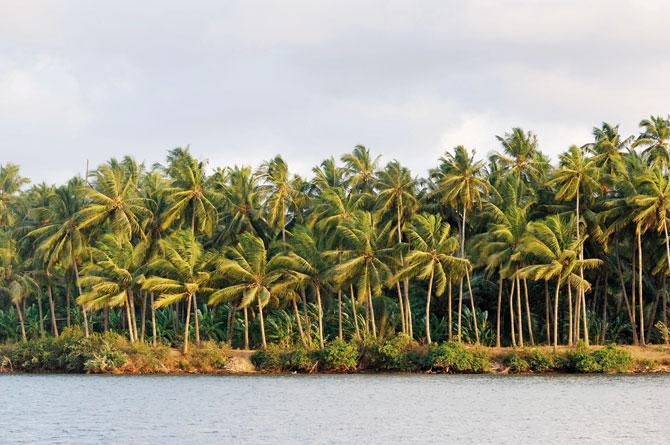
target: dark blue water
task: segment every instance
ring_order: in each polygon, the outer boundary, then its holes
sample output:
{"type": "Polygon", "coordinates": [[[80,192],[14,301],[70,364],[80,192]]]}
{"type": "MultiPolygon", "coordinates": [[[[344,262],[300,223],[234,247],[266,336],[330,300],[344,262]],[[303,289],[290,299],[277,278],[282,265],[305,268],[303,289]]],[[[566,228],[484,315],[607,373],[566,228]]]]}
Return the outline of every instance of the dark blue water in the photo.
{"type": "Polygon", "coordinates": [[[0,443],[76,444],[81,443],[235,443],[557,443],[670,443],[670,375],[622,376],[457,376],[433,375],[203,376],[0,375],[0,443]]]}

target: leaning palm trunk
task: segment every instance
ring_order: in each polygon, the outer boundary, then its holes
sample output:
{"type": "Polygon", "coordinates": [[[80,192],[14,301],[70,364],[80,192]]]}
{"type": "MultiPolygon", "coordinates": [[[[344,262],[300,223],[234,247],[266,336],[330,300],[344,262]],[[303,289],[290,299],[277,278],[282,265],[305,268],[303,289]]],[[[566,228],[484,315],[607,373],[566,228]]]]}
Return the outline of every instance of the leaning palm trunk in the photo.
{"type": "Polygon", "coordinates": [[[21,309],[20,305],[16,302],[14,302],[15,308],[20,324],[22,339],[23,341],[27,341],[27,337],[26,332],[24,318],[21,309]]]}
{"type": "Polygon", "coordinates": [[[134,302],[134,293],[131,286],[127,291],[128,295],[128,299],[130,307],[130,311],[132,324],[133,335],[136,342],[139,338],[138,335],[138,330],[136,318],[136,314],[134,302]]]}
{"type": "Polygon", "coordinates": [[[146,312],[147,296],[147,292],[146,291],[142,292],[141,291],[142,297],[141,320],[141,331],[140,340],[143,344],[144,343],[146,338],[146,312]]]}
{"type": "Polygon", "coordinates": [[[401,289],[400,284],[401,283],[397,282],[396,287],[398,298],[400,315],[401,319],[401,326],[402,332],[406,334],[407,333],[406,324],[406,320],[403,301],[403,297],[401,289]]]}
{"type": "Polygon", "coordinates": [[[265,331],[263,312],[263,308],[259,299],[258,304],[259,316],[261,332],[262,347],[263,349],[267,349],[267,345],[265,331]]]}
{"type": "Polygon", "coordinates": [[[501,274],[499,278],[498,296],[497,301],[497,311],[496,334],[496,347],[501,347],[501,334],[500,330],[501,320],[501,303],[502,299],[503,279],[501,274]]]}
{"type": "Polygon", "coordinates": [[[515,327],[514,306],[514,297],[516,280],[512,279],[511,282],[511,288],[509,296],[509,301],[510,323],[510,329],[512,346],[515,348],[517,344],[516,343],[515,327]]]}
{"type": "Polygon", "coordinates": [[[568,282],[567,286],[568,292],[568,313],[569,317],[568,340],[568,345],[572,347],[573,341],[573,310],[571,284],[568,282]]]}
{"type": "Polygon", "coordinates": [[[432,290],[434,275],[434,265],[429,279],[429,281],[426,304],[426,312],[425,321],[426,335],[427,343],[431,345],[430,320],[430,309],[432,290]]]}
{"type": "Polygon", "coordinates": [[[638,284],[639,306],[639,329],[640,327],[639,336],[640,344],[645,347],[644,315],[643,292],[643,271],[642,252],[641,231],[638,227],[637,233],[638,247],[638,284]]]}
{"type": "Polygon", "coordinates": [[[411,307],[409,297],[409,281],[406,277],[403,281],[404,288],[404,292],[405,312],[406,320],[407,332],[410,338],[414,338],[413,333],[413,320],[411,307]]]}
{"type": "Polygon", "coordinates": [[[353,285],[350,284],[350,295],[352,310],[352,314],[354,322],[356,338],[360,340],[361,338],[359,327],[357,311],[355,298],[354,294],[353,285]]]}
{"type": "Polygon", "coordinates": [[[475,306],[474,299],[474,295],[472,291],[471,282],[470,278],[469,271],[466,271],[466,275],[469,295],[470,295],[471,308],[473,323],[475,334],[476,344],[480,343],[478,324],[477,319],[475,306]]]}
{"type": "Polygon", "coordinates": [[[57,323],[55,313],[55,306],[51,284],[49,283],[47,287],[48,301],[49,301],[51,321],[52,327],[52,331],[53,335],[57,337],[59,335],[57,323]]]}
{"type": "Polygon", "coordinates": [[[323,318],[323,310],[320,289],[320,285],[317,284],[315,287],[318,307],[318,311],[319,339],[320,347],[322,350],[325,346],[324,341],[323,318]]]}
{"type": "Polygon", "coordinates": [[[190,332],[190,322],[191,306],[192,296],[190,293],[187,298],[186,307],[185,325],[184,336],[183,352],[185,355],[188,351],[190,332]]]}
{"type": "MultiPolygon", "coordinates": [[[[74,256],[72,260],[74,269],[76,282],[78,290],[78,296],[82,296],[82,288],[81,288],[79,272],[75,257],[74,256]]],[[[89,337],[89,328],[86,308],[82,304],[82,311],[84,326],[84,333],[85,337],[89,337]]]]}
{"type": "Polygon", "coordinates": [[[157,337],[156,320],[156,316],[154,304],[154,295],[152,291],[150,294],[150,305],[151,309],[152,325],[152,342],[153,346],[157,346],[157,337]]]}
{"type": "MultiPolygon", "coordinates": [[[[244,321],[244,346],[245,350],[249,350],[249,330],[248,309],[246,305],[243,309],[244,321]]],[[[297,311],[297,306],[295,306],[295,307],[297,311]]],[[[297,322],[300,323],[300,321],[297,322]]],[[[294,303],[295,305],[295,300],[294,303]]]]}
{"type": "Polygon", "coordinates": [[[546,338],[547,346],[551,346],[551,338],[550,315],[550,309],[549,288],[548,281],[545,280],[544,285],[545,283],[545,316],[546,338]]]}
{"type": "Polygon", "coordinates": [[[129,300],[128,291],[126,291],[126,297],[124,301],[124,307],[126,314],[126,321],[128,328],[129,339],[132,344],[135,340],[134,333],[132,326],[132,318],[130,312],[130,307],[129,300]]]}
{"type": "MultiPolygon", "coordinates": [[[[302,325],[301,319],[295,299],[293,297],[292,301],[292,305],[296,322],[298,329],[301,341],[304,347],[308,347],[302,325]]],[[[245,329],[247,322],[247,311],[245,306],[244,310],[245,322],[245,329]]],[[[246,345],[244,349],[249,349],[246,345]]]]}
{"type": "Polygon", "coordinates": [[[377,337],[377,333],[375,316],[371,288],[369,283],[368,286],[368,298],[370,315],[370,319],[373,337],[375,338],[377,337]]]}
{"type": "Polygon", "coordinates": [[[523,322],[521,306],[521,284],[520,279],[517,274],[515,279],[516,283],[516,306],[517,312],[516,316],[518,337],[518,345],[522,348],[524,347],[523,326],[523,322]]]}
{"type": "Polygon", "coordinates": [[[199,321],[198,313],[197,298],[195,292],[193,295],[193,315],[194,319],[195,337],[195,342],[197,346],[200,346],[200,342],[199,321]]]}
{"type": "Polygon", "coordinates": [[[554,351],[556,351],[558,343],[558,320],[559,302],[560,282],[560,278],[557,279],[556,288],[554,302],[554,328],[553,339],[554,351]]]}
{"type": "MultiPolygon", "coordinates": [[[[619,253],[618,250],[618,244],[615,250],[615,254],[617,265],[616,269],[618,274],[623,296],[628,316],[631,323],[632,336],[633,344],[638,345],[637,329],[635,321],[634,312],[631,307],[624,280],[619,253]]],[[[634,283],[634,277],[633,280],[634,283]]]]}
{"type": "Polygon", "coordinates": [[[457,326],[457,341],[460,342],[462,341],[462,311],[463,289],[463,278],[461,277],[459,284],[459,298],[458,303],[457,326]]]}
{"type": "Polygon", "coordinates": [[[307,341],[311,345],[312,341],[311,336],[311,323],[308,311],[308,308],[305,290],[301,288],[301,293],[303,312],[305,323],[305,328],[307,341]]]}
{"type": "Polygon", "coordinates": [[[525,301],[525,305],[527,322],[527,326],[530,339],[531,345],[535,345],[531,316],[531,312],[530,308],[527,281],[525,277],[523,280],[524,287],[525,301]]]}

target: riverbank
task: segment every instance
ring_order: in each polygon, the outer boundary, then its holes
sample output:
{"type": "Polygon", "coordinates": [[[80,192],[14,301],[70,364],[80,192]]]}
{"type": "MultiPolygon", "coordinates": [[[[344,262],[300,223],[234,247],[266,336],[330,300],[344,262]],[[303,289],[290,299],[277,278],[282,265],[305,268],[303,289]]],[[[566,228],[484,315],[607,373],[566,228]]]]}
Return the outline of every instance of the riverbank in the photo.
{"type": "Polygon", "coordinates": [[[324,349],[282,348],[272,345],[266,350],[233,350],[226,345],[207,341],[193,346],[186,355],[177,349],[164,345],[153,346],[142,343],[129,343],[125,338],[113,333],[96,334],[86,338],[78,330],[68,330],[58,338],[49,337],[18,343],[0,345],[0,372],[48,372],[134,374],[237,374],[266,373],[368,373],[372,372],[455,373],[493,373],[497,374],[566,372],[571,373],[641,373],[670,372],[670,348],[666,345],[652,345],[645,347],[623,345],[560,347],[555,351],[552,347],[540,346],[522,349],[485,347],[449,342],[427,346],[416,343],[401,335],[381,340],[358,342],[332,341],[324,349]]]}

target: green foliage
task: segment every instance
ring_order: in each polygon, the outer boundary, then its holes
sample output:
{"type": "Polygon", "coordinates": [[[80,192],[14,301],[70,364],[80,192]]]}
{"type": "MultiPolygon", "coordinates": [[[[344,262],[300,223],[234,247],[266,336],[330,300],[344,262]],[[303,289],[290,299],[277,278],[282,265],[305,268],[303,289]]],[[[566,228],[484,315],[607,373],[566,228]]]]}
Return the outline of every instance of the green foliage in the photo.
{"type": "Polygon", "coordinates": [[[609,345],[604,348],[598,349],[592,352],[581,344],[573,351],[569,352],[567,356],[566,369],[572,372],[585,373],[618,372],[623,372],[631,369],[634,363],[630,352],[614,345],[609,345]]]}
{"type": "Polygon", "coordinates": [[[305,349],[294,349],[285,352],[282,356],[282,368],[287,371],[302,372],[310,372],[315,367],[316,361],[314,355],[305,349]]]}
{"type": "Polygon", "coordinates": [[[468,373],[466,372],[478,373],[485,372],[489,367],[490,363],[487,355],[485,351],[481,349],[467,350],[463,344],[452,341],[435,346],[431,352],[433,368],[446,373],[468,373]]]}
{"type": "Polygon", "coordinates": [[[283,349],[276,345],[270,345],[267,349],[257,351],[250,359],[259,371],[270,371],[309,372],[314,369],[317,360],[316,355],[305,349],[283,349]]]}
{"type": "Polygon", "coordinates": [[[354,344],[345,342],[340,340],[335,340],[324,348],[320,354],[321,366],[323,370],[343,372],[355,370],[357,366],[359,354],[358,348],[354,344]]]}
{"type": "Polygon", "coordinates": [[[544,372],[552,370],[560,370],[563,366],[563,360],[557,354],[549,353],[545,353],[538,349],[533,349],[526,358],[532,371],[539,372],[544,372]]]}
{"type": "Polygon", "coordinates": [[[408,335],[399,334],[387,339],[370,339],[363,344],[363,352],[361,360],[362,366],[366,369],[370,369],[388,371],[406,370],[408,366],[407,354],[412,342],[408,335]]]}
{"type": "Polygon", "coordinates": [[[670,327],[666,326],[662,321],[659,321],[654,325],[657,330],[661,336],[663,341],[666,345],[670,343],[670,327]]]}
{"type": "Polygon", "coordinates": [[[227,346],[218,344],[212,341],[204,341],[200,346],[193,349],[189,352],[188,356],[191,366],[197,369],[210,369],[221,370],[225,368],[230,352],[227,346]]]}
{"type": "Polygon", "coordinates": [[[528,372],[531,368],[529,362],[522,355],[517,352],[512,352],[505,356],[503,363],[513,372],[528,372]]]}
{"type": "Polygon", "coordinates": [[[258,370],[265,371],[282,371],[282,359],[283,349],[275,345],[271,345],[266,349],[257,351],[252,355],[251,360],[254,365],[258,370]]]}

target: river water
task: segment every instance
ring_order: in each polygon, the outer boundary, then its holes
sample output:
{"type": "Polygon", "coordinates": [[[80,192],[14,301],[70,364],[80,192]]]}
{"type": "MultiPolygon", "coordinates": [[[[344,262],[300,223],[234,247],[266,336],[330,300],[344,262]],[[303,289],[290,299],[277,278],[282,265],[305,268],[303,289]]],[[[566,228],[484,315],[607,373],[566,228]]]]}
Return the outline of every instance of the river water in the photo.
{"type": "Polygon", "coordinates": [[[214,444],[265,443],[541,443],[670,443],[670,375],[590,376],[551,375],[541,376],[369,375],[189,376],[6,375],[0,375],[0,443],[22,444],[27,443],[63,444],[84,443],[210,443],[214,444]]]}

